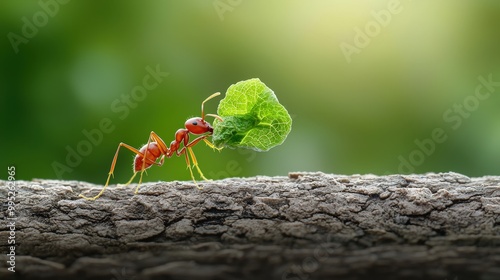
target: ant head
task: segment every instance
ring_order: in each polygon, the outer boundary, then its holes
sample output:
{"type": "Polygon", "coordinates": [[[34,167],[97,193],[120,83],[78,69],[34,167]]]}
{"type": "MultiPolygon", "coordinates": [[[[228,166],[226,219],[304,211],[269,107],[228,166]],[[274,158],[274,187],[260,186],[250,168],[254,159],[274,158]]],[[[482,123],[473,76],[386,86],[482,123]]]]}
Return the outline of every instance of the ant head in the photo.
{"type": "Polygon", "coordinates": [[[207,114],[205,115],[204,110],[204,103],[213,98],[221,94],[218,92],[213,94],[207,98],[202,102],[201,109],[201,113],[202,117],[196,117],[188,119],[185,123],[185,127],[189,132],[193,134],[198,134],[211,133],[213,132],[213,128],[209,123],[205,121],[205,116],[212,116],[222,121],[222,120],[219,116],[211,114],[207,114]]]}
{"type": "Polygon", "coordinates": [[[209,132],[213,132],[213,129],[211,125],[202,118],[198,117],[188,119],[185,123],[185,127],[190,133],[195,134],[203,134],[209,132]]]}

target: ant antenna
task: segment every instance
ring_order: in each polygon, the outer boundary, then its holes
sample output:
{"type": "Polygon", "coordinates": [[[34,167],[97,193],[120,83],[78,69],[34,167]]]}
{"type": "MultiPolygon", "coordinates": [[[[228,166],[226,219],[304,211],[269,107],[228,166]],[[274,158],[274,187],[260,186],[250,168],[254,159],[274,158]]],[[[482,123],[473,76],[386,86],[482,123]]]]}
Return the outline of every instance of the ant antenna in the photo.
{"type": "MultiPolygon", "coordinates": [[[[211,95],[203,101],[201,107],[202,119],[203,121],[205,116],[204,111],[204,103],[213,98],[221,94],[219,93],[221,92],[217,92],[211,95]]],[[[213,116],[212,114],[208,114],[206,115],[213,116]]]]}

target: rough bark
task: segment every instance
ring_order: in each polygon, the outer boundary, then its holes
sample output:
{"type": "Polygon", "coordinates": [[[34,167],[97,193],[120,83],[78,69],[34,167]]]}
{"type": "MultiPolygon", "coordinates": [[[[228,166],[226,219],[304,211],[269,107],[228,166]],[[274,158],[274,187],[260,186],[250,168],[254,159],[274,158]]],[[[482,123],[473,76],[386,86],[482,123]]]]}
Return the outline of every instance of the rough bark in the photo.
{"type": "MultiPolygon", "coordinates": [[[[2,227],[0,233],[0,279],[7,279],[176,279],[467,279],[500,279],[500,177],[471,178],[455,173],[380,176],[366,175],[343,176],[318,173],[292,173],[287,177],[271,177],[239,178],[202,182],[204,189],[199,191],[191,182],[163,182],[142,184],[138,195],[132,194],[135,186],[121,187],[112,186],[97,201],[87,201],[78,197],[79,193],[96,194],[101,186],[83,182],[48,180],[18,181],[15,204],[15,274],[7,270],[10,246],[7,241],[12,232],[8,227],[2,227]]],[[[5,181],[0,181],[0,197],[3,203],[8,195],[5,181]]],[[[7,212],[5,203],[0,217],[7,226],[7,212]]]]}

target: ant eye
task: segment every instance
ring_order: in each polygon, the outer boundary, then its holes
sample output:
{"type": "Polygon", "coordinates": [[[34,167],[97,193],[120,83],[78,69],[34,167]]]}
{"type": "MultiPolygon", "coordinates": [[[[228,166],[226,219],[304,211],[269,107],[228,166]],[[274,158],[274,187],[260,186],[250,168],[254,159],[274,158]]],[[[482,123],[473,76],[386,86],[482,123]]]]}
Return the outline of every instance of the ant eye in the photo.
{"type": "Polygon", "coordinates": [[[197,124],[197,122],[196,121],[191,124],[196,126],[197,124]]]}

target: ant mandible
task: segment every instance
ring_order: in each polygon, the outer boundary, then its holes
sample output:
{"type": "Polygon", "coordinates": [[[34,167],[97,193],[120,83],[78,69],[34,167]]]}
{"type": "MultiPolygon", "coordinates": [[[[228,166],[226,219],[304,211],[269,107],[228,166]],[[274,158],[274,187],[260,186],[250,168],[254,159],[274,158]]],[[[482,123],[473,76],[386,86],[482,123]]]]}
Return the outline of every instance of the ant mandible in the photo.
{"type": "Polygon", "coordinates": [[[213,127],[205,120],[205,116],[210,116],[222,121],[222,118],[214,114],[204,114],[204,103],[221,94],[217,92],[208,97],[202,102],[201,109],[201,117],[196,117],[188,119],[185,123],[185,128],[178,129],[175,134],[175,139],[171,142],[168,148],[165,142],[152,130],[147,143],[138,150],[131,146],[122,142],[120,143],[114,156],[106,183],[102,190],[95,197],[87,197],[80,193],[80,197],[89,200],[94,200],[100,197],[104,192],[108,186],[110,179],[113,174],[120,149],[122,146],[136,154],[134,161],[134,173],[132,177],[125,185],[129,185],[140,171],[140,179],[135,191],[136,195],[142,180],[143,174],[147,169],[153,165],[162,166],[166,157],[170,159],[175,153],[178,157],[184,154],[187,166],[190,172],[191,177],[197,188],[202,189],[197,183],[194,177],[189,157],[190,156],[193,162],[193,165],[197,170],[202,179],[208,180],[201,171],[193,151],[192,147],[202,140],[210,147],[219,151],[223,148],[218,148],[206,138],[212,135],[213,131],[213,127]],[[189,134],[198,135],[202,135],[189,142],[189,134]],[[180,148],[181,143],[183,143],[183,147],[180,148]]]}

